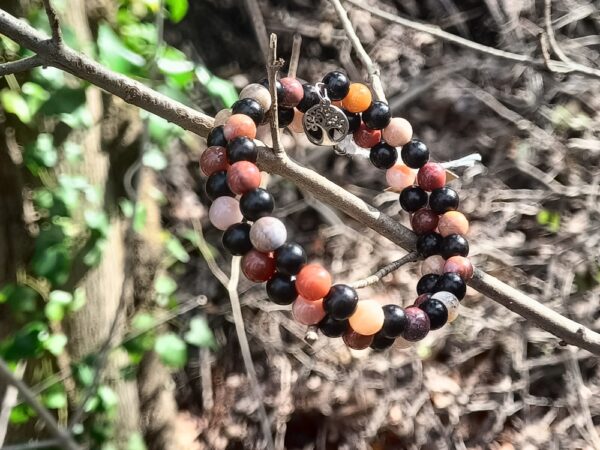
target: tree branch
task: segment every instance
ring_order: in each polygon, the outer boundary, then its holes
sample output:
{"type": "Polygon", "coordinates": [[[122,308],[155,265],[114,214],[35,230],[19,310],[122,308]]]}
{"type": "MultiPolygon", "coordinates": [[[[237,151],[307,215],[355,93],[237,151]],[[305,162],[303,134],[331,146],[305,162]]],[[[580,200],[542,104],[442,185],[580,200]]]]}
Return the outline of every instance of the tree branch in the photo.
{"type": "Polygon", "coordinates": [[[60,28],[60,24],[57,13],[53,6],[51,4],[51,0],[43,0],[44,7],[50,24],[52,36],[52,40],[54,44],[58,46],[62,45],[62,33],[60,28]]]}
{"type": "Polygon", "coordinates": [[[408,263],[416,261],[419,259],[419,255],[414,251],[409,253],[403,257],[383,267],[376,272],[372,275],[368,277],[361,280],[356,281],[350,284],[350,286],[356,289],[363,288],[369,286],[378,282],[384,277],[393,272],[397,270],[404,265],[408,263]]]}
{"type": "Polygon", "coordinates": [[[285,153],[281,140],[279,128],[278,113],[278,102],[276,84],[277,73],[283,64],[282,60],[277,58],[277,34],[271,34],[270,38],[267,68],[269,90],[272,99],[271,110],[271,117],[269,121],[274,153],[279,156],[283,156],[285,153]]]}
{"type": "Polygon", "coordinates": [[[7,62],[0,65],[0,76],[5,76],[11,74],[27,71],[42,65],[43,63],[42,59],[37,55],[26,57],[16,61],[7,62]]]}
{"type": "Polygon", "coordinates": [[[269,42],[266,28],[261,10],[257,0],[245,0],[246,9],[250,17],[261,52],[264,61],[268,61],[269,46],[269,42]]]}

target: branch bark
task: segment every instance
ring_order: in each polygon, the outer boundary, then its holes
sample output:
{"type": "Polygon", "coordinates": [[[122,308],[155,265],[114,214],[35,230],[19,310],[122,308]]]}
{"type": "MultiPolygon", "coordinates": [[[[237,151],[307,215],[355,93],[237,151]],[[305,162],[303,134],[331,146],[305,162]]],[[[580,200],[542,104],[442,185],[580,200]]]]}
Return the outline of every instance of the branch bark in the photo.
{"type": "Polygon", "coordinates": [[[16,61],[7,62],[0,65],[0,76],[5,76],[11,74],[22,72],[29,70],[42,65],[42,60],[37,54],[32,56],[26,57],[16,61]]]}

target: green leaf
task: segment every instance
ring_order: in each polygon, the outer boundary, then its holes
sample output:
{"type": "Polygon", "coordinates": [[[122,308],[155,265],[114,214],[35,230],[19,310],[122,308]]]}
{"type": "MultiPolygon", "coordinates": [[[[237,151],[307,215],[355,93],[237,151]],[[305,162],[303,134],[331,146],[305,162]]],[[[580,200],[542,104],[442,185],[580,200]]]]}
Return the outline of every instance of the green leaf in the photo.
{"type": "Polygon", "coordinates": [[[166,168],[168,164],[167,160],[164,154],[156,147],[152,147],[145,152],[142,160],[144,165],[158,171],[162,170],[166,168]]]}
{"type": "Polygon", "coordinates": [[[44,349],[42,344],[48,337],[47,326],[41,322],[32,322],[15,332],[13,336],[4,349],[4,356],[6,360],[15,361],[40,355],[44,349]]]}
{"type": "Polygon", "coordinates": [[[167,333],[157,338],[154,348],[155,352],[157,353],[162,363],[169,367],[180,368],[184,366],[187,361],[187,350],[185,342],[179,337],[173,333],[167,333]]]}
{"type": "Polygon", "coordinates": [[[101,210],[86,210],[84,213],[84,220],[87,226],[91,229],[98,232],[105,237],[108,235],[109,229],[109,222],[107,214],[101,210]]]}
{"type": "Polygon", "coordinates": [[[66,407],[67,403],[67,398],[64,389],[61,384],[55,384],[45,392],[42,397],[43,404],[50,409],[60,409],[66,407]]]}
{"type": "Polygon", "coordinates": [[[113,389],[106,385],[101,385],[98,389],[98,396],[105,410],[109,410],[115,408],[118,404],[118,397],[113,389]]]}
{"type": "Polygon", "coordinates": [[[42,106],[39,111],[42,114],[50,116],[65,114],[72,114],[80,108],[85,106],[86,100],[85,89],[81,88],[70,88],[64,87],[53,92],[50,98],[42,106]]]}
{"type": "Polygon", "coordinates": [[[206,320],[203,316],[195,316],[190,322],[190,329],[184,336],[185,341],[190,344],[200,347],[209,347],[214,348],[216,345],[212,331],[210,329],[206,320]]]}
{"type": "Polygon", "coordinates": [[[177,289],[177,284],[172,278],[167,275],[161,275],[156,278],[154,285],[155,289],[158,294],[168,296],[174,293],[177,289]]]}
{"type": "Polygon", "coordinates": [[[47,318],[52,322],[57,322],[61,321],[64,317],[65,311],[65,307],[59,303],[54,302],[50,302],[45,305],[44,312],[47,318]]]}
{"type": "Polygon", "coordinates": [[[87,252],[83,259],[84,264],[90,267],[95,267],[99,265],[102,260],[102,256],[106,245],[106,239],[98,239],[94,244],[92,248],[87,252]]]}
{"type": "Polygon", "coordinates": [[[74,376],[76,380],[80,385],[84,387],[88,387],[92,385],[94,380],[94,370],[91,366],[87,364],[82,363],[74,365],[74,376]]]}
{"type": "Polygon", "coordinates": [[[179,240],[175,236],[171,235],[168,240],[167,239],[166,248],[172,256],[176,258],[180,262],[186,263],[190,261],[190,257],[189,255],[179,240]]]}
{"type": "Polygon", "coordinates": [[[64,305],[69,305],[73,300],[73,295],[65,291],[59,290],[55,290],[49,293],[49,301],[64,305]]]}
{"type": "Polygon", "coordinates": [[[5,302],[10,306],[12,313],[32,313],[36,311],[38,307],[38,302],[40,298],[39,294],[29,286],[21,285],[8,284],[0,290],[0,304],[5,302]]]}
{"type": "Polygon", "coordinates": [[[61,244],[48,248],[42,253],[36,253],[32,261],[32,270],[36,276],[45,277],[54,285],[62,285],[67,281],[69,274],[71,261],[67,249],[61,244]]]}
{"type": "Polygon", "coordinates": [[[58,155],[56,149],[54,148],[52,135],[45,133],[40,133],[35,142],[26,146],[25,151],[25,160],[28,166],[31,170],[31,163],[35,168],[35,165],[45,166],[50,168],[55,166],[58,161],[58,155]]]}
{"type": "Polygon", "coordinates": [[[37,414],[35,412],[27,403],[22,403],[18,405],[11,409],[10,416],[10,423],[13,424],[18,425],[26,423],[37,414]]]}
{"type": "Polygon", "coordinates": [[[188,4],[188,0],[166,0],[166,4],[168,9],[170,13],[170,20],[175,23],[180,22],[184,18],[187,13],[189,5],[188,4]]]}
{"type": "Polygon", "coordinates": [[[139,203],[135,205],[134,219],[133,222],[133,228],[135,232],[140,233],[144,228],[146,223],[147,217],[147,210],[145,205],[139,203]]]}
{"type": "Polygon", "coordinates": [[[156,320],[154,316],[148,313],[141,312],[135,315],[132,320],[131,324],[133,329],[141,332],[146,331],[150,329],[156,325],[156,320]]]}
{"type": "Polygon", "coordinates": [[[144,442],[144,440],[140,433],[135,432],[131,435],[128,441],[127,445],[126,450],[147,450],[147,448],[144,442]]]}
{"type": "Polygon", "coordinates": [[[126,47],[115,32],[106,24],[100,24],[98,31],[98,37],[97,41],[101,63],[118,72],[126,74],[130,74],[135,73],[135,68],[142,68],[146,63],[144,58],[126,47]]]}
{"type": "Polygon", "coordinates": [[[3,89],[0,93],[0,100],[4,109],[8,112],[16,115],[22,122],[27,124],[31,121],[32,115],[27,103],[20,93],[9,89],[3,89]]]}
{"type": "Polygon", "coordinates": [[[63,151],[65,155],[65,159],[70,163],[77,163],[82,161],[83,154],[83,150],[81,146],[71,141],[66,141],[63,147],[63,151]]]}
{"type": "Polygon", "coordinates": [[[43,344],[44,348],[52,354],[56,356],[62,353],[67,342],[67,337],[63,334],[54,334],[49,336],[47,340],[45,340],[43,344]]]}

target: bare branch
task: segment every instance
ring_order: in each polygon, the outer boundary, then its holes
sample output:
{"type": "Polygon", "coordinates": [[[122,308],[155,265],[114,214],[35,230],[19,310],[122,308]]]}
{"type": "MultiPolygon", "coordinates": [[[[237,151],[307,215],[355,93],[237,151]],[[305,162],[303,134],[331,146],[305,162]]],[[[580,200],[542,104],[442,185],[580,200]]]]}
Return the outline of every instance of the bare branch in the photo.
{"type": "Polygon", "coordinates": [[[43,0],[45,10],[50,24],[52,37],[52,41],[58,46],[62,45],[62,33],[60,28],[60,24],[57,13],[53,6],[51,4],[51,0],[43,0]]]}
{"type": "Polygon", "coordinates": [[[302,42],[302,37],[299,33],[295,33],[293,37],[293,41],[291,54],[289,62],[288,76],[294,78],[296,77],[299,62],[301,46],[302,42]]]}
{"type": "Polygon", "coordinates": [[[15,377],[4,360],[0,358],[0,378],[6,383],[16,387],[19,393],[36,412],[40,418],[46,425],[51,434],[60,442],[60,447],[69,450],[80,450],[80,448],[71,437],[71,435],[61,428],[59,426],[52,414],[43,406],[38,401],[27,385],[21,380],[15,377]]]}
{"type": "Polygon", "coordinates": [[[268,61],[269,47],[269,41],[267,37],[268,36],[262,13],[259,4],[257,0],[245,0],[246,8],[250,17],[251,22],[254,26],[254,30],[261,52],[264,61],[268,61]]]}
{"type": "Polygon", "coordinates": [[[277,58],[277,34],[271,34],[270,39],[267,69],[269,88],[272,100],[271,109],[270,127],[274,153],[279,156],[283,156],[285,151],[281,142],[279,127],[278,112],[278,102],[276,84],[277,73],[283,64],[282,60],[277,58]]]}
{"type": "Polygon", "coordinates": [[[378,282],[384,277],[398,269],[404,265],[408,263],[416,261],[419,259],[419,255],[414,251],[409,253],[403,257],[383,267],[376,272],[372,275],[368,277],[361,280],[356,281],[350,284],[350,286],[356,289],[363,288],[369,286],[378,282]]]}
{"type": "Polygon", "coordinates": [[[342,5],[340,0],[330,0],[338,15],[346,33],[351,43],[369,76],[369,81],[375,94],[376,99],[380,101],[386,101],[385,95],[381,81],[379,68],[373,62],[365,50],[356,33],[346,11],[342,5]]]}
{"type": "Polygon", "coordinates": [[[26,57],[19,60],[0,64],[0,76],[5,76],[11,74],[27,71],[37,67],[41,66],[43,63],[42,59],[37,55],[26,57]]]}

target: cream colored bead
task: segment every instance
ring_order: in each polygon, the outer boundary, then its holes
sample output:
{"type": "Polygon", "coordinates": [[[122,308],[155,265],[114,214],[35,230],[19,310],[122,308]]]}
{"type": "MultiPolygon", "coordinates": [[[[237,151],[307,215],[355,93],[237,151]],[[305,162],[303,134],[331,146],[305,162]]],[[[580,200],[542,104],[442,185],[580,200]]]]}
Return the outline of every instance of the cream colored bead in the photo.
{"type": "Polygon", "coordinates": [[[448,312],[448,323],[453,322],[458,317],[459,313],[460,303],[457,297],[453,294],[449,292],[443,291],[439,291],[441,292],[434,293],[431,298],[438,300],[443,303],[446,307],[448,312]]]}
{"type": "Polygon", "coordinates": [[[287,231],[284,224],[278,218],[266,216],[259,219],[253,224],[250,230],[250,240],[253,246],[258,250],[262,252],[270,252],[275,250],[284,244],[287,238],[287,231]]]}
{"type": "Polygon", "coordinates": [[[222,196],[214,200],[209,210],[209,219],[215,228],[224,231],[230,226],[243,220],[239,205],[239,201],[232,197],[222,196]]]}
{"type": "Polygon", "coordinates": [[[271,96],[268,89],[260,84],[256,83],[253,83],[246,86],[241,92],[239,98],[242,99],[247,98],[251,98],[257,101],[263,108],[266,113],[271,107],[271,96]]]}
{"type": "Polygon", "coordinates": [[[217,126],[224,125],[232,114],[232,113],[231,109],[221,109],[216,115],[214,120],[214,124],[215,128],[217,126]]]}
{"type": "Polygon", "coordinates": [[[421,267],[421,275],[434,274],[441,275],[444,271],[445,260],[441,256],[437,255],[434,255],[427,258],[422,262],[421,267]]]}

